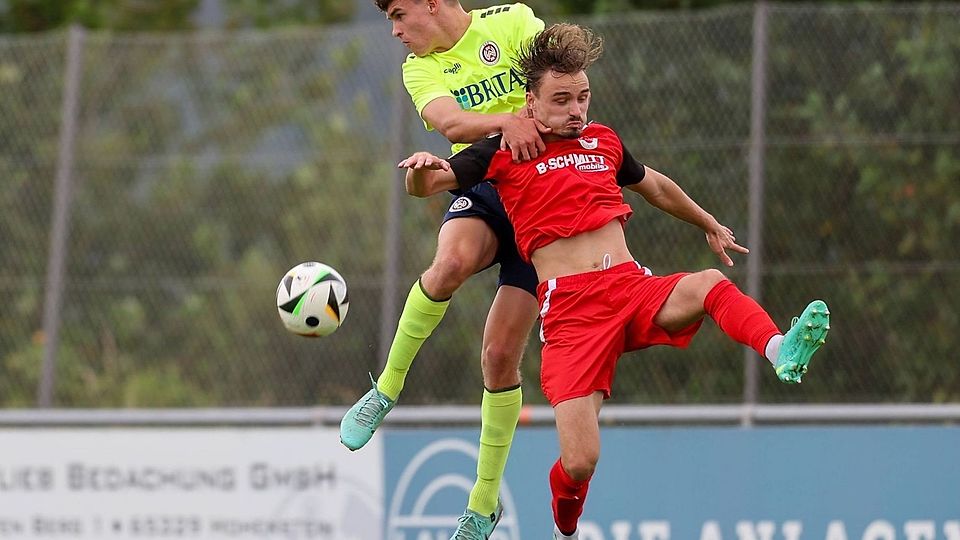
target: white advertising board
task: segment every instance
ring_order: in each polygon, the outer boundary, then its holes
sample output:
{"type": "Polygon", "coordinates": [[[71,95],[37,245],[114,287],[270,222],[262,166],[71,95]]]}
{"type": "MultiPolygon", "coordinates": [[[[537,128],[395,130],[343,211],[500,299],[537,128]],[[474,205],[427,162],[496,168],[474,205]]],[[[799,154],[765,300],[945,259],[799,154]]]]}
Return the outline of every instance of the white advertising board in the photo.
{"type": "Polygon", "coordinates": [[[352,454],[339,444],[337,430],[328,428],[215,429],[97,429],[38,429],[0,430],[0,538],[102,538],[107,539],[148,538],[372,540],[381,537],[383,489],[383,449],[377,437],[361,451],[352,454]]]}

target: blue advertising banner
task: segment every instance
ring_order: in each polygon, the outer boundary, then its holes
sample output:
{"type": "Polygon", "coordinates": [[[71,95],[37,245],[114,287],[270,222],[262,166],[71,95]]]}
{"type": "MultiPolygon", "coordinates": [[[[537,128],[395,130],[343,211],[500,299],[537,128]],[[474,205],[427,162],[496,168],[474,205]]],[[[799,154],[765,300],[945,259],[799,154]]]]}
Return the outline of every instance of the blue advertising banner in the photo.
{"type": "MultiPolygon", "coordinates": [[[[602,454],[581,521],[580,540],[960,540],[960,427],[906,427],[835,426],[829,427],[763,427],[657,428],[603,427],[602,454]]],[[[448,540],[464,507],[475,476],[478,429],[393,429],[385,432],[385,539],[390,540],[448,540]]],[[[515,439],[501,492],[505,514],[492,540],[551,539],[552,526],[547,473],[559,454],[553,428],[521,428],[515,439]]]]}

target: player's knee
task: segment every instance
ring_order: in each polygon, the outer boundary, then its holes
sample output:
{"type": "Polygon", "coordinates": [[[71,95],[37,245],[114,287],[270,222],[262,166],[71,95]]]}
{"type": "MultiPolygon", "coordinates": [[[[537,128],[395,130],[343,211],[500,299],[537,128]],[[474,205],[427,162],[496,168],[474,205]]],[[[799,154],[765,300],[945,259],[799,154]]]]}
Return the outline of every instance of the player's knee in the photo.
{"type": "Polygon", "coordinates": [[[711,288],[722,281],[727,279],[725,275],[719,270],[715,269],[707,269],[698,273],[701,275],[705,285],[711,288]]]}
{"type": "Polygon", "coordinates": [[[522,346],[517,346],[499,341],[489,343],[484,343],[482,353],[482,365],[485,370],[496,371],[514,371],[518,368],[522,354],[522,346]]]}
{"type": "Polygon", "coordinates": [[[448,298],[472,275],[475,270],[472,265],[459,256],[450,254],[444,255],[438,254],[433,263],[424,274],[421,280],[427,290],[428,294],[437,298],[448,298]]]}
{"type": "Polygon", "coordinates": [[[519,365],[522,354],[522,349],[499,342],[494,343],[485,343],[482,351],[481,364],[485,387],[489,389],[499,389],[517,385],[520,381],[519,365]]]}
{"type": "Polygon", "coordinates": [[[696,275],[698,283],[696,290],[699,302],[702,301],[711,290],[720,282],[727,280],[726,276],[720,271],[716,269],[708,269],[697,273],[696,275]]]}
{"type": "Polygon", "coordinates": [[[572,479],[576,481],[583,481],[591,478],[595,470],[599,457],[599,452],[582,451],[578,451],[571,456],[562,458],[563,468],[572,479]]]}

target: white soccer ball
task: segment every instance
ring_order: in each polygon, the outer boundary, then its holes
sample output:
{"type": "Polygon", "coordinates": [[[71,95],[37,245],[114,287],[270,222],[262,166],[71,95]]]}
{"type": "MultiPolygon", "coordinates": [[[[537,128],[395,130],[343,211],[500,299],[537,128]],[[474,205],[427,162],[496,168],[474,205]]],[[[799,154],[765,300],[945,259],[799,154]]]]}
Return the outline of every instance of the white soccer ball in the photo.
{"type": "Polygon", "coordinates": [[[277,306],[280,317],[286,329],[301,336],[316,337],[329,335],[339,327],[346,316],[349,304],[346,283],[340,274],[330,266],[317,262],[304,262],[290,269],[281,280],[277,289],[277,306]]]}

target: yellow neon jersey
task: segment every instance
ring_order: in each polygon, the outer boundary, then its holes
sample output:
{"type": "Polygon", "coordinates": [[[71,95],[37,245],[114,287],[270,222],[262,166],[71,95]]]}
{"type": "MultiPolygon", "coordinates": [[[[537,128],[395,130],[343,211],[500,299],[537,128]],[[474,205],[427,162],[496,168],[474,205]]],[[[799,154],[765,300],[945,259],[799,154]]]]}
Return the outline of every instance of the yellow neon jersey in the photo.
{"type": "MultiPolygon", "coordinates": [[[[544,28],[544,24],[529,7],[520,3],[471,10],[472,21],[466,32],[451,49],[420,57],[410,54],[402,66],[403,81],[420,115],[427,103],[440,97],[453,96],[462,109],[482,113],[512,113],[522,108],[525,102],[524,82],[512,64],[520,47],[544,28]]],[[[454,153],[467,146],[467,144],[454,144],[451,149],[454,153]]],[[[433,131],[433,127],[424,121],[425,128],[433,131]]]]}

